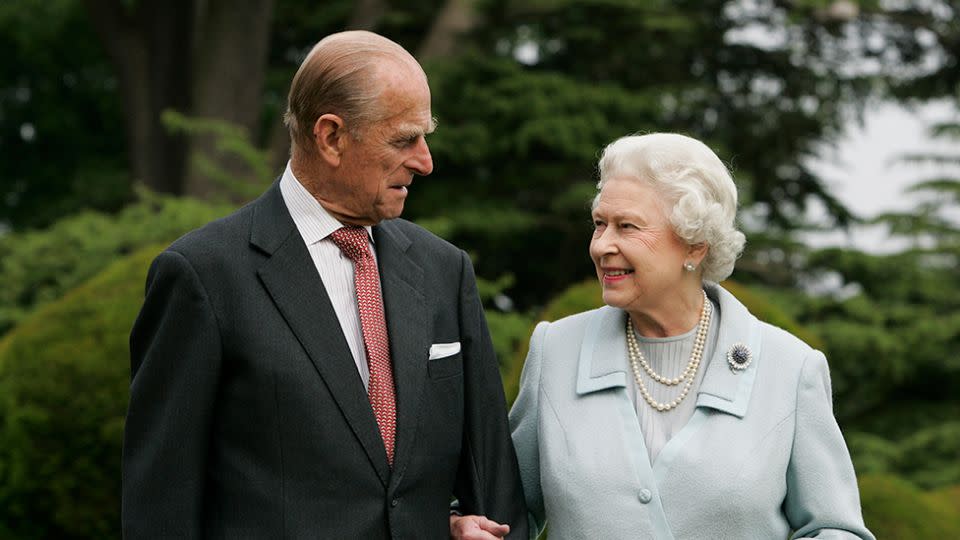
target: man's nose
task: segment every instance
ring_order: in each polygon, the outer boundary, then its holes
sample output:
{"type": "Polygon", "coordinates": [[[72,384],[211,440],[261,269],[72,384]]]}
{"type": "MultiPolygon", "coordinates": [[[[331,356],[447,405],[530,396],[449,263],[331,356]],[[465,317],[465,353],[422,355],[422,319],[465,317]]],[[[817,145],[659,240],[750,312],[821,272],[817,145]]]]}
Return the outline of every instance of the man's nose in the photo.
{"type": "Polygon", "coordinates": [[[421,138],[417,143],[414,153],[407,162],[407,167],[416,174],[422,176],[429,175],[433,169],[433,163],[431,154],[428,146],[426,140],[421,138]]]}

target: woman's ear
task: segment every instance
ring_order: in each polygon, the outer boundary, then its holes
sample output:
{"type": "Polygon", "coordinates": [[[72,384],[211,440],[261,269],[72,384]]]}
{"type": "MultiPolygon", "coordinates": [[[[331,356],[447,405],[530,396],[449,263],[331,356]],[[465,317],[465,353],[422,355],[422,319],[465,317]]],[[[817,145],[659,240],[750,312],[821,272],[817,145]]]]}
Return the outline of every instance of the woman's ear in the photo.
{"type": "Polygon", "coordinates": [[[704,241],[699,243],[688,246],[688,252],[686,261],[694,264],[694,266],[699,267],[709,251],[709,247],[704,241]]]}
{"type": "Polygon", "coordinates": [[[338,166],[340,162],[343,150],[347,141],[348,134],[343,119],[334,114],[324,114],[318,118],[313,127],[313,141],[318,155],[331,166],[338,166]]]}

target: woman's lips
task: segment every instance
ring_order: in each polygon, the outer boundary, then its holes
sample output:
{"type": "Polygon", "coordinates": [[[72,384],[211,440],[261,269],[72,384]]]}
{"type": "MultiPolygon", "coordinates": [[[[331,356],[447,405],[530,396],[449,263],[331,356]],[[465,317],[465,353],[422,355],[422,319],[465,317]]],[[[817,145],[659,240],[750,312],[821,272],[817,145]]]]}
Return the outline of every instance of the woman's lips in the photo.
{"type": "Polygon", "coordinates": [[[614,269],[603,269],[603,281],[607,283],[613,283],[621,281],[627,279],[629,275],[633,273],[633,270],[627,269],[614,269]]]}

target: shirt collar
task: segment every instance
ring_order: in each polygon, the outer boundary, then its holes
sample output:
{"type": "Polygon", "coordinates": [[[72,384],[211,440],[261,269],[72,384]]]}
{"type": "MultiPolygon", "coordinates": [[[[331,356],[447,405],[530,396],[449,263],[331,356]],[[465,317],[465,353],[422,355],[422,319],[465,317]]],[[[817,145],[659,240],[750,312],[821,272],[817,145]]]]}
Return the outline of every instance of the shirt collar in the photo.
{"type": "MultiPolygon", "coordinates": [[[[344,226],[324,208],[302,184],[295,176],[288,161],[287,165],[280,181],[280,188],[283,199],[305,243],[309,246],[326,239],[332,232],[344,226]]],[[[372,226],[365,226],[369,240],[373,243],[372,226]]]]}

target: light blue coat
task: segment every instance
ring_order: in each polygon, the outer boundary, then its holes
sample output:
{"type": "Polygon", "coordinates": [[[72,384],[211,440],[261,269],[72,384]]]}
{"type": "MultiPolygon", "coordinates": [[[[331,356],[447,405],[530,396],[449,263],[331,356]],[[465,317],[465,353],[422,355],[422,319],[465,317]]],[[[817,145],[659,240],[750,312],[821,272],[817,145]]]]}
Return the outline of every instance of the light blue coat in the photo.
{"type": "Polygon", "coordinates": [[[719,285],[706,284],[707,294],[720,305],[721,323],[715,354],[708,360],[692,418],[650,463],[636,413],[625,386],[632,383],[626,352],[624,311],[606,307],[536,326],[523,372],[520,392],[509,416],[534,533],[549,520],[550,540],[573,538],[736,539],[786,540],[793,530],[796,537],[874,539],[863,523],[856,480],[849,454],[833,414],[828,369],[824,355],[785,331],[757,320],[741,303],[719,285]],[[737,372],[730,368],[725,355],[735,343],[745,344],[754,355],[747,369],[737,372]]]}

